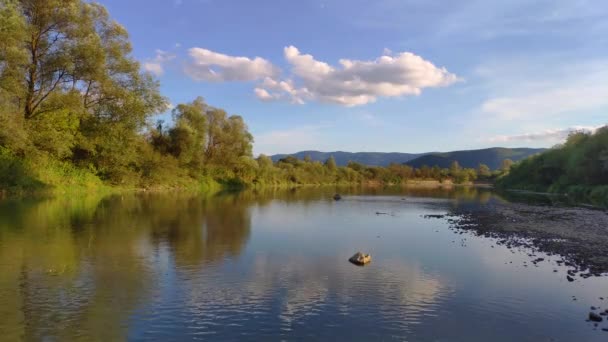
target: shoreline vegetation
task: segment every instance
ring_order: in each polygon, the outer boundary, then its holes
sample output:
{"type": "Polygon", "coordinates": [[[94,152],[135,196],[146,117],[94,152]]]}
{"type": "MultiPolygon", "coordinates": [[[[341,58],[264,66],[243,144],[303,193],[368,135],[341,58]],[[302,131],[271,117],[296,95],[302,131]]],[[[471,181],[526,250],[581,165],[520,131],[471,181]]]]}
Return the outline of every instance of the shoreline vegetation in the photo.
{"type": "Polygon", "coordinates": [[[577,131],[570,134],[565,143],[535,156],[525,159],[514,165],[504,176],[497,179],[496,184],[497,189],[537,192],[563,195],[575,202],[589,202],[594,205],[608,207],[608,125],[593,132],[583,131],[577,131]]]}

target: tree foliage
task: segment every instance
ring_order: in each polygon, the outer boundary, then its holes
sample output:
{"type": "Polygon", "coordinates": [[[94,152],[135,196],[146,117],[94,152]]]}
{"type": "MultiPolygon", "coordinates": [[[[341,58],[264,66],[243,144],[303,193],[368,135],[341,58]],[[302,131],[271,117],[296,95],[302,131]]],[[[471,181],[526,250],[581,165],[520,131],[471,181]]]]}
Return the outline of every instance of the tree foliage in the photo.
{"type": "Polygon", "coordinates": [[[573,192],[598,198],[608,199],[608,126],[596,130],[594,134],[587,132],[575,132],[570,135],[565,143],[539,155],[524,160],[512,166],[508,175],[500,179],[499,185],[504,187],[538,191],[565,192],[573,192]]]}

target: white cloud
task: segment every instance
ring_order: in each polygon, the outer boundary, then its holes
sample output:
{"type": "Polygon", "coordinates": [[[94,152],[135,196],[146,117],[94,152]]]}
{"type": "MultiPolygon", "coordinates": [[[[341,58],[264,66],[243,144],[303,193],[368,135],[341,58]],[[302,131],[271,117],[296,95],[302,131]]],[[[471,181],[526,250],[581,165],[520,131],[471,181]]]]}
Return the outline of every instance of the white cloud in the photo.
{"type": "Polygon", "coordinates": [[[161,50],[156,50],[156,56],[152,59],[143,63],[143,69],[157,76],[161,76],[164,72],[164,64],[172,60],[177,56],[169,52],[161,50]]]}
{"type": "MultiPolygon", "coordinates": [[[[608,72],[605,67],[607,60],[572,63],[560,63],[557,67],[549,68],[543,66],[542,62],[537,62],[527,65],[511,64],[488,67],[484,66],[478,68],[478,74],[489,81],[491,85],[491,96],[481,104],[479,109],[486,119],[534,121],[545,118],[555,118],[569,113],[590,111],[598,109],[608,105],[608,72]]],[[[550,61],[545,61],[545,65],[549,65],[550,61]]]]}
{"type": "Polygon", "coordinates": [[[271,63],[263,58],[257,57],[251,59],[247,57],[230,56],[201,48],[190,48],[189,53],[192,60],[190,64],[186,67],[186,74],[195,80],[200,81],[217,82],[240,81],[253,81],[262,79],[266,77],[275,77],[278,73],[278,69],[271,63]]]}
{"type": "Polygon", "coordinates": [[[493,98],[484,102],[481,107],[482,111],[486,113],[493,114],[504,119],[513,119],[550,116],[563,113],[584,110],[591,110],[608,104],[608,84],[586,85],[581,84],[577,85],[566,85],[562,87],[558,86],[537,93],[493,98]]]}
{"type": "Polygon", "coordinates": [[[211,82],[248,81],[261,81],[254,89],[254,93],[259,100],[266,101],[285,100],[295,104],[303,104],[309,101],[316,101],[347,106],[357,106],[374,102],[381,97],[400,97],[410,95],[419,95],[424,88],[443,87],[458,81],[457,76],[410,52],[394,53],[387,50],[386,54],[374,60],[367,61],[344,59],[339,60],[339,68],[315,59],[312,55],[303,54],[294,46],[284,47],[284,56],[290,66],[290,75],[281,77],[279,69],[267,60],[260,57],[253,58],[228,55],[201,48],[190,48],[189,53],[192,60],[185,69],[186,74],[195,80],[211,82]]]}
{"type": "Polygon", "coordinates": [[[164,71],[162,66],[160,63],[156,62],[144,62],[143,65],[144,70],[145,70],[153,74],[158,76],[162,75],[164,71]]]}
{"type": "Polygon", "coordinates": [[[260,85],[254,89],[255,94],[261,101],[287,100],[295,104],[304,104],[306,99],[312,98],[312,94],[305,88],[297,88],[291,80],[278,81],[267,76],[260,85]]]}
{"type": "Polygon", "coordinates": [[[276,99],[275,96],[271,95],[269,92],[262,88],[257,88],[257,86],[254,90],[254,92],[257,98],[263,101],[271,101],[276,99]]]}
{"type": "Polygon", "coordinates": [[[566,139],[570,133],[576,132],[578,131],[593,132],[604,126],[574,126],[569,128],[561,129],[550,129],[539,132],[528,133],[517,135],[502,135],[490,138],[489,141],[492,142],[506,142],[525,141],[529,142],[540,141],[562,141],[566,139]]]}
{"type": "Polygon", "coordinates": [[[419,95],[424,88],[449,86],[459,79],[444,68],[438,68],[430,62],[412,53],[406,52],[399,53],[392,56],[384,55],[372,61],[367,61],[344,59],[339,60],[340,67],[335,67],[321,61],[316,60],[312,55],[301,53],[294,45],[284,48],[284,54],[287,61],[291,66],[291,72],[301,87],[296,87],[292,79],[281,81],[268,77],[259,88],[266,90],[264,100],[289,98],[293,103],[303,103],[307,101],[317,101],[348,106],[357,106],[374,102],[380,97],[400,97],[410,95],[419,95]]]}

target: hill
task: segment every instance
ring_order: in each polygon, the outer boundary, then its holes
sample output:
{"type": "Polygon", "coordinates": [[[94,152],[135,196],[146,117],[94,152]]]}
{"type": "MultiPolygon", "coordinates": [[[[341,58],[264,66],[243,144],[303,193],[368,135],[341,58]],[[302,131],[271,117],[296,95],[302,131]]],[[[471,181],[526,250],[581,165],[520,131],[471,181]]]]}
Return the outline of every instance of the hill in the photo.
{"type": "Polygon", "coordinates": [[[306,155],[310,156],[313,161],[319,161],[323,162],[331,156],[333,156],[338,166],[346,166],[349,161],[353,161],[370,166],[387,166],[392,163],[397,163],[402,164],[423,155],[422,153],[397,153],[369,152],[355,152],[357,153],[339,151],[331,152],[309,151],[303,151],[292,154],[279,154],[271,156],[271,159],[275,162],[287,156],[293,156],[299,159],[303,159],[306,155]]]}
{"type": "Polygon", "coordinates": [[[462,167],[469,168],[477,168],[480,163],[486,164],[490,169],[495,170],[500,168],[502,161],[506,159],[510,159],[515,162],[544,151],[547,149],[519,148],[488,148],[488,149],[456,151],[443,153],[430,153],[411,160],[405,163],[411,166],[419,168],[425,165],[430,166],[438,166],[442,168],[449,168],[452,161],[457,161],[462,167]]]}

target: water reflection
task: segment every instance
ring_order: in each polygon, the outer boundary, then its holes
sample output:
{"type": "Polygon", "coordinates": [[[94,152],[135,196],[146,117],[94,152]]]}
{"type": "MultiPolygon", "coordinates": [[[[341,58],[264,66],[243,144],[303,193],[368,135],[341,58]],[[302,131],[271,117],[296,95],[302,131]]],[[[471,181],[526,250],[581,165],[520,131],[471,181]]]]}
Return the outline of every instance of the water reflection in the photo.
{"type": "Polygon", "coordinates": [[[176,265],[198,265],[231,256],[237,256],[245,245],[250,233],[250,219],[248,215],[247,204],[231,196],[223,196],[219,199],[182,196],[130,196],[91,198],[18,201],[5,202],[0,208],[0,331],[7,331],[11,337],[33,340],[40,340],[47,336],[54,336],[61,340],[83,336],[96,336],[103,340],[123,339],[127,335],[129,315],[155,291],[154,254],[163,243],[169,245],[176,265]]]}
{"type": "MultiPolygon", "coordinates": [[[[510,287],[523,286],[514,280],[506,289],[501,282],[486,281],[503,261],[494,249],[476,247],[464,252],[453,247],[453,234],[438,220],[424,220],[422,214],[448,212],[450,207],[505,200],[488,189],[460,187],[439,189],[421,188],[326,188],[269,189],[204,196],[177,194],[139,194],[96,197],[4,201],[0,205],[0,329],[5,339],[46,340],[125,340],[176,340],[211,337],[222,340],[295,338],[315,339],[339,336],[345,339],[425,338],[450,335],[448,330],[440,334],[434,327],[445,323],[445,312],[464,326],[474,323],[468,319],[495,301],[493,291],[529,307],[546,307],[546,303],[519,300],[526,297],[510,287]],[[370,267],[355,267],[345,260],[362,246],[375,257],[370,267]],[[469,289],[484,279],[488,285],[476,298],[469,289]],[[338,203],[331,198],[336,191],[345,195],[338,203]],[[377,216],[374,212],[385,209],[394,215],[377,216]]],[[[492,305],[491,310],[505,310],[505,317],[521,317],[516,306],[492,305]]],[[[474,332],[463,332],[462,336],[476,337],[474,332]]],[[[546,287],[557,294],[563,289],[546,287]]]]}

